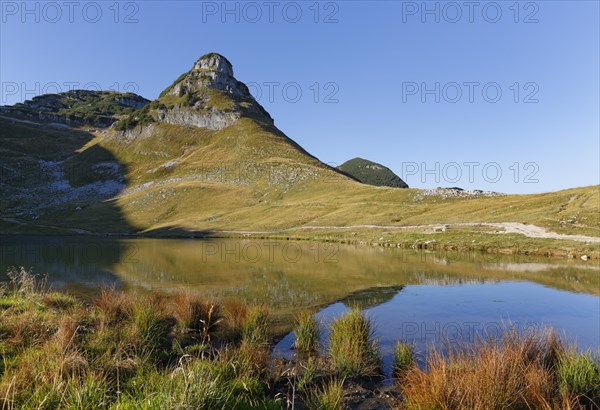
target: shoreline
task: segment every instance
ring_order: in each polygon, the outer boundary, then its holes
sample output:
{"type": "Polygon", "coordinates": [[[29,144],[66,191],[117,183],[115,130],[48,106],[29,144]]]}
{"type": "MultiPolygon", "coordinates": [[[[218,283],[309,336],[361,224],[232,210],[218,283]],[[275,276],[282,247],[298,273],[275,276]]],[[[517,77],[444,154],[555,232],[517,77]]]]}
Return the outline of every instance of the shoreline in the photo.
{"type": "MultiPolygon", "coordinates": [[[[333,227],[322,226],[297,227],[268,231],[219,230],[184,230],[176,227],[131,233],[119,232],[97,232],[76,228],[42,225],[31,225],[2,218],[2,221],[15,223],[33,229],[12,231],[4,229],[1,236],[36,237],[64,237],[75,236],[112,239],[245,239],[303,241],[311,241],[325,243],[337,243],[358,246],[456,252],[463,253],[476,252],[492,254],[539,256],[555,259],[581,259],[588,262],[600,259],[600,237],[585,237],[576,235],[580,240],[565,239],[566,234],[559,238],[551,237],[530,237],[521,232],[485,231],[498,224],[492,223],[439,224],[411,226],[378,226],[374,225],[333,227]],[[593,240],[588,242],[582,239],[587,238],[593,240]]],[[[553,232],[549,234],[561,235],[553,232]]]]}

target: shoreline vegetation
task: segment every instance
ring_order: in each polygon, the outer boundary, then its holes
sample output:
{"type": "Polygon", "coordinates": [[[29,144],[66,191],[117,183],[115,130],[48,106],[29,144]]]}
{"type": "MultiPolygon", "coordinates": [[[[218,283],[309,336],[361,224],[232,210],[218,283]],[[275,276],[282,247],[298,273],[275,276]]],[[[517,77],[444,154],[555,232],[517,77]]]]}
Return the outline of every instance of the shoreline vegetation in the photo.
{"type": "Polygon", "coordinates": [[[537,256],[541,256],[558,259],[571,259],[596,260],[600,259],[600,243],[578,242],[572,240],[548,238],[535,238],[513,233],[487,233],[485,227],[457,228],[436,232],[424,228],[397,232],[387,229],[372,229],[308,230],[304,233],[293,232],[255,233],[235,233],[223,231],[194,232],[175,229],[167,229],[156,232],[142,232],[129,234],[117,233],[113,234],[86,232],[61,231],[59,227],[45,229],[35,226],[31,232],[22,229],[12,233],[10,229],[3,230],[5,236],[77,236],[119,239],[141,239],[145,238],[164,239],[246,239],[300,241],[312,241],[324,243],[336,243],[359,246],[396,248],[410,250],[446,251],[463,253],[474,252],[493,254],[537,256]]]}
{"type": "Polygon", "coordinates": [[[325,330],[310,311],[296,315],[294,326],[296,357],[292,361],[272,357],[272,320],[265,306],[249,306],[228,300],[213,300],[190,293],[140,295],[103,288],[91,303],[65,294],[52,292],[24,268],[8,271],[9,281],[0,288],[0,400],[3,409],[180,409],[197,408],[328,409],[361,408],[436,409],[600,409],[600,352],[578,352],[549,328],[523,333],[507,327],[499,338],[482,338],[450,345],[432,346],[424,357],[406,342],[399,340],[394,350],[395,361],[393,379],[388,387],[384,387],[380,356],[372,320],[356,307],[337,319],[325,330]],[[329,335],[327,346],[319,346],[323,331],[329,335]]]}

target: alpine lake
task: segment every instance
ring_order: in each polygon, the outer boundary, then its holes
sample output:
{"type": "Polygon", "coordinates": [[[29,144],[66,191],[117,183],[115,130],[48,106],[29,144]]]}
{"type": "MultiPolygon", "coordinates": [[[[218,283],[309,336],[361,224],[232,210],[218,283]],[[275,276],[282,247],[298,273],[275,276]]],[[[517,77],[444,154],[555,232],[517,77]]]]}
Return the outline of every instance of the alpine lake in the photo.
{"type": "MultiPolygon", "coordinates": [[[[43,277],[51,288],[91,300],[103,286],[137,292],[155,292],[172,293],[185,290],[222,300],[231,299],[250,304],[260,304],[268,307],[274,319],[272,332],[275,337],[274,356],[293,358],[293,316],[304,309],[314,311],[325,329],[330,322],[353,306],[363,309],[374,322],[385,370],[390,371],[394,343],[400,339],[414,344],[418,352],[425,352],[429,346],[468,340],[478,336],[493,336],[509,326],[524,331],[537,327],[552,326],[580,349],[597,349],[600,345],[600,268],[597,261],[587,261],[479,253],[441,252],[302,241],[238,239],[124,239],[85,237],[45,237],[3,236],[0,243],[0,270],[3,276],[11,266],[22,266],[43,277]]],[[[327,332],[323,332],[323,345],[327,344],[327,332]]]]}

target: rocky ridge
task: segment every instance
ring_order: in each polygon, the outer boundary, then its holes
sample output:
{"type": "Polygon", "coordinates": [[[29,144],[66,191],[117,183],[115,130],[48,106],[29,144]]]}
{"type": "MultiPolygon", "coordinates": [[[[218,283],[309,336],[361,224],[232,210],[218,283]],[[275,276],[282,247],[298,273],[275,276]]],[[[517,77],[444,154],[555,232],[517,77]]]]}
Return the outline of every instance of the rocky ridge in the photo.
{"type": "Polygon", "coordinates": [[[72,90],[62,93],[36,96],[29,100],[10,106],[0,106],[0,115],[20,119],[65,124],[71,126],[91,125],[96,127],[105,128],[110,126],[124,116],[129,114],[146,106],[150,101],[134,93],[122,93],[111,91],[72,90]]]}

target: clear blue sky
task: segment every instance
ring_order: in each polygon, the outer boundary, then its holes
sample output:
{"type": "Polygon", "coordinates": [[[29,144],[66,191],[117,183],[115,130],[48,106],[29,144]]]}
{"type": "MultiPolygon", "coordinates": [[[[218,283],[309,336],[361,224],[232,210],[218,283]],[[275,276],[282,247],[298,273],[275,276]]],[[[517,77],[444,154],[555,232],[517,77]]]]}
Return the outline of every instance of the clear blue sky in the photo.
{"type": "Polygon", "coordinates": [[[600,4],[596,1],[477,2],[471,7],[462,2],[345,1],[339,2],[228,2],[224,9],[223,2],[175,1],[95,2],[75,2],[73,7],[60,2],[27,2],[2,1],[0,68],[3,104],[11,104],[42,91],[55,91],[54,82],[66,91],[72,82],[82,86],[123,89],[133,81],[136,92],[152,100],[202,54],[216,50],[232,61],[237,79],[249,83],[259,100],[275,119],[277,127],[323,161],[334,164],[359,156],[387,165],[414,187],[456,186],[516,193],[540,192],[599,183],[599,38],[600,4]],[[268,83],[278,83],[270,100],[268,83]],[[435,90],[439,82],[439,92],[421,93],[424,89],[435,90]]]}

